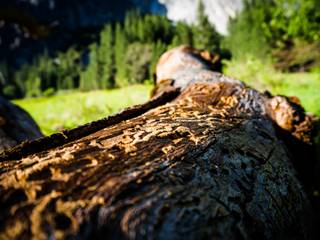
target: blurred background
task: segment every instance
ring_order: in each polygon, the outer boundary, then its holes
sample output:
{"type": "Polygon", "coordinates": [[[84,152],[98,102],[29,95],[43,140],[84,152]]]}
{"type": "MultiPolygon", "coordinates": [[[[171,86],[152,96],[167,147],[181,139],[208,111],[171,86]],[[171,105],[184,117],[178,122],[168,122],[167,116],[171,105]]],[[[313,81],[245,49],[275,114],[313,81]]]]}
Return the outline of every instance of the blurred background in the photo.
{"type": "Polygon", "coordinates": [[[125,107],[147,101],[152,87],[155,67],[160,55],[168,49],[184,44],[208,51],[214,56],[215,64],[220,65],[223,73],[237,78],[262,91],[267,90],[274,94],[281,94],[298,97],[307,111],[320,116],[320,0],[139,0],[119,0],[115,1],[95,0],[0,0],[0,94],[29,112],[39,125],[45,135],[101,118],[116,112],[125,107]]]}

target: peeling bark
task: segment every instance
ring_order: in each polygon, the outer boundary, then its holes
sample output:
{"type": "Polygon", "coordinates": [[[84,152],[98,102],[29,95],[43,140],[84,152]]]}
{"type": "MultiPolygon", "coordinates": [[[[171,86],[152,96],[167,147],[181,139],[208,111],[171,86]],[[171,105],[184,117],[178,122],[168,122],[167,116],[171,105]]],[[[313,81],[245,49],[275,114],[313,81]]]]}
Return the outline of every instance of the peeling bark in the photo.
{"type": "Polygon", "coordinates": [[[297,103],[288,98],[259,93],[237,80],[213,72],[194,55],[189,48],[177,48],[165,54],[160,60],[157,71],[157,86],[154,92],[155,98],[145,105],[136,106],[117,115],[64,133],[21,145],[2,154],[0,161],[0,239],[146,239],[303,239],[312,239],[312,208],[304,189],[293,166],[296,159],[290,146],[291,141],[296,143],[295,148],[310,144],[311,119],[297,103]],[[181,56],[190,58],[183,63],[181,56]],[[161,64],[168,64],[165,71],[161,64]]]}

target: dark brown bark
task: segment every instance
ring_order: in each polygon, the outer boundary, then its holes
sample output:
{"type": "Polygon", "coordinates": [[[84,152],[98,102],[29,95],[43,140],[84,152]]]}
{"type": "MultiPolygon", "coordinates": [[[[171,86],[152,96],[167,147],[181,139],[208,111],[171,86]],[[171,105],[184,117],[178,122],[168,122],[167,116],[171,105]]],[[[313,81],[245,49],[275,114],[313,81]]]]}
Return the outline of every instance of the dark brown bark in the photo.
{"type": "Polygon", "coordinates": [[[24,141],[29,140],[33,140],[42,136],[43,136],[39,128],[29,114],[19,107],[11,103],[7,100],[0,96],[0,153],[4,150],[12,147],[24,141]]]}
{"type": "MultiPolygon", "coordinates": [[[[164,55],[160,60],[157,71],[158,83],[153,101],[133,108],[110,118],[65,133],[40,140],[22,145],[2,154],[0,162],[0,239],[54,238],[97,239],[226,239],[312,239],[312,210],[311,205],[293,166],[298,158],[292,155],[293,151],[290,144],[302,149],[309,144],[311,121],[294,99],[260,93],[233,79],[211,71],[204,65],[197,65],[201,59],[195,56],[192,49],[178,48],[164,55]],[[177,88],[182,90],[177,97],[177,88]]],[[[308,177],[300,176],[303,181],[308,177]]]]}

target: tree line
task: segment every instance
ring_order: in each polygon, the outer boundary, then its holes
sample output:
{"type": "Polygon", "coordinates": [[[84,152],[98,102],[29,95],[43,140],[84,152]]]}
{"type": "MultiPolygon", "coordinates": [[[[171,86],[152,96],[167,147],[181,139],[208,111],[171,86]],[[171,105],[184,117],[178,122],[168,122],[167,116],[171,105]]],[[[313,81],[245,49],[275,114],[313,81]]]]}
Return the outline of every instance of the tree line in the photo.
{"type": "Polygon", "coordinates": [[[139,83],[152,79],[156,64],[161,54],[169,48],[184,44],[216,52],[220,51],[221,36],[216,31],[214,27],[209,21],[205,13],[203,4],[200,2],[198,9],[198,19],[195,24],[189,25],[184,22],[173,23],[164,16],[147,14],[142,14],[137,10],[129,11],[122,22],[107,23],[100,33],[98,41],[83,49],[72,47],[63,53],[59,53],[53,57],[46,53],[36,58],[32,64],[25,64],[18,71],[10,72],[10,68],[5,63],[0,64],[0,85],[3,84],[2,94],[12,97],[31,97],[52,94],[58,90],[79,89],[85,91],[118,87],[139,83]]]}
{"type": "Polygon", "coordinates": [[[0,94],[11,98],[50,95],[60,90],[79,89],[85,91],[118,87],[139,83],[152,79],[156,63],[160,55],[169,48],[184,44],[214,52],[222,55],[229,50],[235,60],[250,56],[262,59],[270,59],[282,70],[287,71],[320,69],[320,32],[319,28],[320,16],[320,5],[318,0],[244,0],[244,8],[234,18],[229,21],[229,36],[223,37],[217,33],[214,27],[209,21],[205,13],[204,5],[199,1],[196,23],[191,25],[184,22],[171,22],[165,16],[142,14],[136,10],[128,12],[124,20],[120,22],[107,23],[100,33],[97,41],[85,48],[73,47],[52,57],[46,52],[37,58],[30,64],[25,64],[19,70],[14,71],[5,63],[0,63],[0,94]]]}
{"type": "Polygon", "coordinates": [[[229,26],[229,35],[224,41],[225,46],[232,52],[233,57],[239,59],[249,55],[263,59],[271,57],[276,66],[282,63],[281,70],[288,71],[292,71],[299,67],[305,67],[305,70],[320,69],[320,0],[244,0],[244,6],[242,11],[234,19],[230,19],[229,26]]]}

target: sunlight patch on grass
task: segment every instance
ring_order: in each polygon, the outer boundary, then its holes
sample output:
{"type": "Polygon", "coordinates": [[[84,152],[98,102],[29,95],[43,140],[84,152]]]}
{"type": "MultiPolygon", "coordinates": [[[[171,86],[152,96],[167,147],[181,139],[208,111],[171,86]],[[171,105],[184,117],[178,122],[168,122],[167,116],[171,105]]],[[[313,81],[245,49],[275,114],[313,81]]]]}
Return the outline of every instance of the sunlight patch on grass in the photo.
{"type": "Polygon", "coordinates": [[[39,125],[43,133],[47,135],[60,131],[64,129],[69,129],[96,120],[106,117],[119,111],[124,108],[137,104],[143,103],[149,100],[151,85],[132,85],[134,86],[125,87],[120,89],[85,92],[80,92],[76,91],[70,92],[61,92],[54,96],[50,97],[33,98],[18,100],[14,100],[13,102],[21,107],[31,114],[31,115],[39,125]]]}
{"type": "Polygon", "coordinates": [[[307,111],[320,116],[320,73],[282,73],[273,69],[271,64],[261,62],[261,61],[253,59],[248,59],[245,61],[232,61],[226,62],[225,74],[234,77],[247,83],[248,85],[261,91],[267,90],[273,94],[276,94],[290,96],[295,96],[299,98],[303,106],[307,111]]]}

